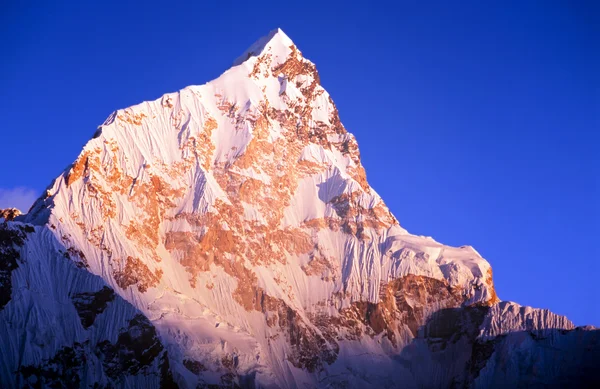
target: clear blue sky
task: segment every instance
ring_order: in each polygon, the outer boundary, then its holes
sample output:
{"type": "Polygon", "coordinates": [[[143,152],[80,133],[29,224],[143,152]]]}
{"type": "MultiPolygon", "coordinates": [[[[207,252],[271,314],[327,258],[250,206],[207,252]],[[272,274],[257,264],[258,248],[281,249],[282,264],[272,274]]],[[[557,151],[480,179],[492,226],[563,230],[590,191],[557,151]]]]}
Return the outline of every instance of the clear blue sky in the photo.
{"type": "Polygon", "coordinates": [[[308,58],[316,63],[324,86],[338,105],[343,123],[357,137],[370,184],[380,193],[405,229],[454,245],[472,244],[492,264],[499,297],[565,314],[577,324],[600,324],[599,132],[600,128],[600,9],[594,1],[475,1],[403,2],[383,5],[318,2],[205,2],[147,1],[138,3],[70,1],[50,2],[6,2],[0,8],[0,126],[0,202],[32,191],[39,194],[78,154],[82,146],[112,111],[217,77],[255,40],[280,26],[308,58]]]}

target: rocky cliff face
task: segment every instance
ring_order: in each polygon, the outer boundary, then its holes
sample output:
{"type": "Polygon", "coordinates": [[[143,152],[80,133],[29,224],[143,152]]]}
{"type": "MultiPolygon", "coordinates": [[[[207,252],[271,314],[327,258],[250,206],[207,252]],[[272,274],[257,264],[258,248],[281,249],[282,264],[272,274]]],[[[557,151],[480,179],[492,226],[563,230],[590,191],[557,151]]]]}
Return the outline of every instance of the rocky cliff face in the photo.
{"type": "Polygon", "coordinates": [[[569,320],[548,312],[499,301],[494,290],[491,266],[471,247],[452,248],[406,232],[368,183],[354,137],[344,128],[332,99],[321,86],[318,71],[285,34],[278,29],[256,43],[218,79],[113,113],[90,140],[72,166],[56,179],[27,215],[6,217],[0,233],[0,332],[3,352],[0,356],[0,377],[5,386],[144,387],[473,387],[536,385],[570,382],[592,382],[587,370],[599,361],[600,334],[594,329],[575,329],[569,320]]]}

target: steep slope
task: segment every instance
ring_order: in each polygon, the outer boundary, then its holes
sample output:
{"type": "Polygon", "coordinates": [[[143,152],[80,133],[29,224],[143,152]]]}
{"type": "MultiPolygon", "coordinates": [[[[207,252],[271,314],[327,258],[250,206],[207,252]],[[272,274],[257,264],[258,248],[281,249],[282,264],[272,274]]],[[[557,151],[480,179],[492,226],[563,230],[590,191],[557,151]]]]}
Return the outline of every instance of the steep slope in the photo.
{"type": "Polygon", "coordinates": [[[406,232],[368,183],[355,139],[341,123],[335,104],[320,84],[318,72],[281,30],[275,30],[252,46],[218,79],[113,113],[89,141],[73,165],[58,177],[27,215],[6,223],[6,231],[30,229],[31,236],[6,242],[7,251],[20,247],[25,259],[20,267],[5,265],[2,288],[13,291],[0,315],[6,323],[1,341],[14,351],[0,358],[2,382],[20,384],[63,379],[64,374],[44,373],[52,366],[79,351],[86,362],[71,375],[81,383],[137,387],[221,385],[225,387],[397,387],[400,379],[403,386],[489,386],[490,382],[520,382],[526,373],[506,369],[507,348],[520,350],[519,362],[541,372],[553,371],[557,360],[535,357],[536,350],[551,346],[573,356],[561,366],[573,366],[598,357],[598,332],[574,330],[570,321],[554,314],[499,301],[493,287],[491,266],[471,247],[452,248],[406,232]],[[40,342],[28,342],[26,333],[48,327],[48,321],[28,319],[45,309],[52,324],[71,331],[40,342]],[[32,284],[18,272],[30,274],[38,291],[52,288],[48,304],[34,297],[20,297],[32,284]],[[128,353],[115,349],[137,337],[143,340],[128,353]],[[535,334],[525,347],[516,333],[535,334]],[[137,360],[135,369],[128,367],[128,360],[137,360]]]}
{"type": "Polygon", "coordinates": [[[0,223],[0,288],[2,300],[0,304],[0,380],[3,388],[20,387],[85,387],[96,382],[99,387],[108,387],[113,382],[139,387],[155,387],[172,382],[167,354],[152,323],[134,307],[120,297],[100,278],[79,267],[68,258],[75,252],[64,248],[47,228],[18,223],[0,223]]]}

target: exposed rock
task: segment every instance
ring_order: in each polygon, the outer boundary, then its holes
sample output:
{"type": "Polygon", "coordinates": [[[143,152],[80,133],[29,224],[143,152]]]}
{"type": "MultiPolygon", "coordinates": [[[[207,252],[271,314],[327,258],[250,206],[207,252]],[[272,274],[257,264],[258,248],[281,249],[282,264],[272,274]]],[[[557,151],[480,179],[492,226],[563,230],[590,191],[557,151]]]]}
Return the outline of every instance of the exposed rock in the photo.
{"type": "Polygon", "coordinates": [[[161,357],[160,368],[160,389],[174,389],[179,388],[179,385],[174,381],[172,372],[170,368],[170,365],[168,356],[168,352],[165,351],[161,357]]]}
{"type": "Polygon", "coordinates": [[[19,216],[22,214],[20,210],[16,208],[7,208],[3,209],[0,209],[0,219],[4,219],[5,222],[11,221],[15,219],[15,217],[19,216]]]}
{"type": "Polygon", "coordinates": [[[207,369],[201,362],[189,359],[184,359],[183,363],[186,368],[191,372],[197,375],[199,375],[202,371],[206,371],[207,369]]]}
{"type": "Polygon", "coordinates": [[[162,351],[163,347],[157,335],[155,328],[145,316],[139,314],[129,321],[129,326],[121,331],[116,342],[111,344],[109,341],[104,341],[98,344],[96,352],[102,354],[101,358],[103,366],[108,376],[114,379],[125,374],[135,375],[142,369],[149,366],[162,351]]]}
{"type": "Polygon", "coordinates": [[[37,366],[22,366],[18,373],[22,375],[25,380],[24,387],[40,388],[44,387],[57,388],[75,388],[80,387],[82,378],[81,372],[86,362],[86,356],[83,345],[77,342],[71,347],[64,347],[57,352],[55,356],[45,361],[37,366]]]}
{"type": "Polygon", "coordinates": [[[152,272],[140,259],[128,256],[125,262],[125,266],[123,270],[115,271],[113,275],[117,283],[121,288],[125,289],[133,285],[137,285],[137,289],[142,293],[146,292],[147,288],[156,286],[160,280],[162,275],[162,270],[158,269],[152,272]]]}
{"type": "Polygon", "coordinates": [[[25,225],[6,223],[1,223],[0,226],[0,312],[11,299],[12,285],[12,281],[11,277],[12,273],[19,265],[20,256],[18,248],[24,245],[26,239],[27,233],[33,232],[33,227],[25,225]]]}
{"type": "Polygon", "coordinates": [[[77,293],[72,296],[73,303],[81,319],[82,325],[86,328],[90,327],[94,322],[97,315],[101,314],[106,308],[108,303],[115,299],[115,294],[113,290],[107,286],[104,286],[101,290],[94,292],[77,293]]]}

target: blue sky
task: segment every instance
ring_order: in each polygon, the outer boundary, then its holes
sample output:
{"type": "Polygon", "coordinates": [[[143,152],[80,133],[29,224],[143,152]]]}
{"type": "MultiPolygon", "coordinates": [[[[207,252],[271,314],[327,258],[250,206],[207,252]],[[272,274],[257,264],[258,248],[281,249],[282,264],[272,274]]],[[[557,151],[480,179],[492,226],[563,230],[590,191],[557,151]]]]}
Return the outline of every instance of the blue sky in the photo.
{"type": "Polygon", "coordinates": [[[255,40],[280,26],[320,71],[322,83],[338,106],[343,124],[357,137],[369,180],[407,230],[453,245],[471,244],[492,264],[499,298],[548,309],[570,317],[575,323],[600,325],[600,294],[597,284],[600,267],[599,233],[600,59],[599,7],[590,1],[512,1],[411,2],[384,3],[282,2],[118,2],[59,2],[4,4],[0,13],[1,52],[0,85],[1,145],[0,207],[31,202],[78,154],[82,146],[111,112],[218,76],[255,40]]]}

